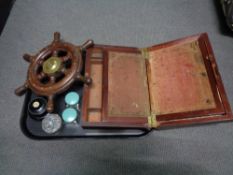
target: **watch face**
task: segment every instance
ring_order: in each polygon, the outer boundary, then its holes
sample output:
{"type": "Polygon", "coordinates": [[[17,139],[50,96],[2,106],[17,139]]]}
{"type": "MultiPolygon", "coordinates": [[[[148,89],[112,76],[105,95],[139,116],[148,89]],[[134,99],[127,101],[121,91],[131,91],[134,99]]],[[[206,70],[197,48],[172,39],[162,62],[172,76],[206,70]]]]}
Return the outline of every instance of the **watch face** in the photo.
{"type": "Polygon", "coordinates": [[[42,121],[42,127],[43,131],[44,131],[49,134],[55,133],[56,132],[60,129],[62,125],[62,121],[59,115],[57,114],[47,114],[42,121]]]}

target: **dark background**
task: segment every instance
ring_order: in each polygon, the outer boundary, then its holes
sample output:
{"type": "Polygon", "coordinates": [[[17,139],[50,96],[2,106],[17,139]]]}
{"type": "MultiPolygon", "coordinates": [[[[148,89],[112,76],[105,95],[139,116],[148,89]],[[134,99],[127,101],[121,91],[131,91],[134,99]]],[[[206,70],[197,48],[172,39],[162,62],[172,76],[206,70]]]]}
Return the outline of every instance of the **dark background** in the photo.
{"type": "MultiPolygon", "coordinates": [[[[202,32],[207,32],[213,47],[219,68],[231,106],[233,105],[233,38],[226,27],[219,4],[215,1],[209,0],[140,0],[98,1],[92,0],[88,1],[64,0],[51,1],[47,0],[36,1],[28,0],[17,0],[14,4],[4,29],[0,37],[0,112],[0,174],[6,175],[49,174],[96,174],[107,175],[132,174],[136,175],[167,174],[177,175],[184,174],[188,175],[215,174],[233,174],[233,123],[222,123],[154,131],[148,135],[136,138],[82,139],[70,139],[46,141],[38,141],[29,139],[21,133],[19,122],[23,99],[14,95],[14,89],[25,81],[28,64],[22,60],[22,55],[26,52],[33,54],[50,42],[54,31],[60,31],[64,39],[75,44],[79,44],[89,38],[100,44],[122,45],[129,46],[144,47],[202,32]]],[[[12,2],[7,3],[2,1],[0,9],[1,26],[6,18],[12,2]]]]}
{"type": "Polygon", "coordinates": [[[5,24],[8,17],[13,4],[14,4],[15,0],[0,0],[0,35],[3,29],[5,24]]]}

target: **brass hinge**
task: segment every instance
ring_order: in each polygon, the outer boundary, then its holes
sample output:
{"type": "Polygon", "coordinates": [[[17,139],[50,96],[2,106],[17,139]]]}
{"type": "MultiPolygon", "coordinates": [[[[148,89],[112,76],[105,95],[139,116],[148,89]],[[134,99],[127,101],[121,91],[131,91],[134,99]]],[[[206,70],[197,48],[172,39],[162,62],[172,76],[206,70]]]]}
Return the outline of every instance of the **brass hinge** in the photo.
{"type": "Polygon", "coordinates": [[[149,59],[149,55],[148,48],[140,48],[141,53],[143,57],[143,58],[148,59],[149,59]]]}
{"type": "Polygon", "coordinates": [[[149,128],[155,128],[159,126],[159,123],[156,119],[156,114],[152,113],[152,114],[148,116],[148,124],[149,128]]]}

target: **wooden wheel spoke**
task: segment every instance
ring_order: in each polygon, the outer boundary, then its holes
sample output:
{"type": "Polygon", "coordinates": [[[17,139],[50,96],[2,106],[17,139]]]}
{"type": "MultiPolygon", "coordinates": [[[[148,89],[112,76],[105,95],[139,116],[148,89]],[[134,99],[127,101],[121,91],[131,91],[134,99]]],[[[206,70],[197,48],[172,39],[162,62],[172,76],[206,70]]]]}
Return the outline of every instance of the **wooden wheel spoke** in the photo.
{"type": "Polygon", "coordinates": [[[65,62],[70,59],[68,56],[63,56],[65,57],[61,57],[62,62],[65,62]]]}
{"type": "Polygon", "coordinates": [[[62,62],[65,62],[69,60],[70,58],[71,60],[71,54],[69,53],[66,54],[68,55],[61,57],[62,62]]]}
{"type": "Polygon", "coordinates": [[[64,66],[61,70],[61,73],[66,74],[67,70],[64,66]]]}
{"type": "Polygon", "coordinates": [[[43,72],[42,72],[39,74],[38,75],[39,80],[41,80],[46,77],[46,74],[43,72]]]}
{"type": "Polygon", "coordinates": [[[61,73],[65,74],[63,75],[65,76],[69,74],[70,72],[70,70],[64,67],[61,71],[61,73]]]}
{"type": "Polygon", "coordinates": [[[56,77],[54,76],[50,76],[49,79],[50,84],[52,84],[56,82],[56,77]]]}
{"type": "Polygon", "coordinates": [[[48,96],[47,111],[51,113],[52,112],[54,108],[54,104],[53,100],[54,96],[53,95],[49,95],[51,96],[48,96]]]}
{"type": "Polygon", "coordinates": [[[15,92],[16,95],[20,96],[26,93],[27,89],[28,89],[28,85],[26,81],[24,84],[16,89],[15,92]]]}
{"type": "Polygon", "coordinates": [[[54,50],[52,54],[52,56],[57,57],[58,55],[58,51],[56,50],[54,50]]]}
{"type": "Polygon", "coordinates": [[[41,65],[42,65],[44,61],[45,60],[41,59],[37,61],[39,62],[36,64],[41,65]]]}

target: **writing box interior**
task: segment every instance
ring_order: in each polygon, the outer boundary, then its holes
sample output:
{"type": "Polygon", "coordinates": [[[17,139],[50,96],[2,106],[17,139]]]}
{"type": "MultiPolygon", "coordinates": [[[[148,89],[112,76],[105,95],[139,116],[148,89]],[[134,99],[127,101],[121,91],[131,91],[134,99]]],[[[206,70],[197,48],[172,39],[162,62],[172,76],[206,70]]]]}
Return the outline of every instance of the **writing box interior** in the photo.
{"type": "Polygon", "coordinates": [[[93,85],[84,87],[84,94],[82,111],[83,127],[116,127],[157,128],[167,126],[171,126],[218,121],[228,120],[232,119],[231,111],[217,67],[207,34],[201,34],[142,49],[129,47],[109,46],[97,45],[93,48],[87,50],[85,70],[86,74],[91,76],[93,80],[93,85]]]}

